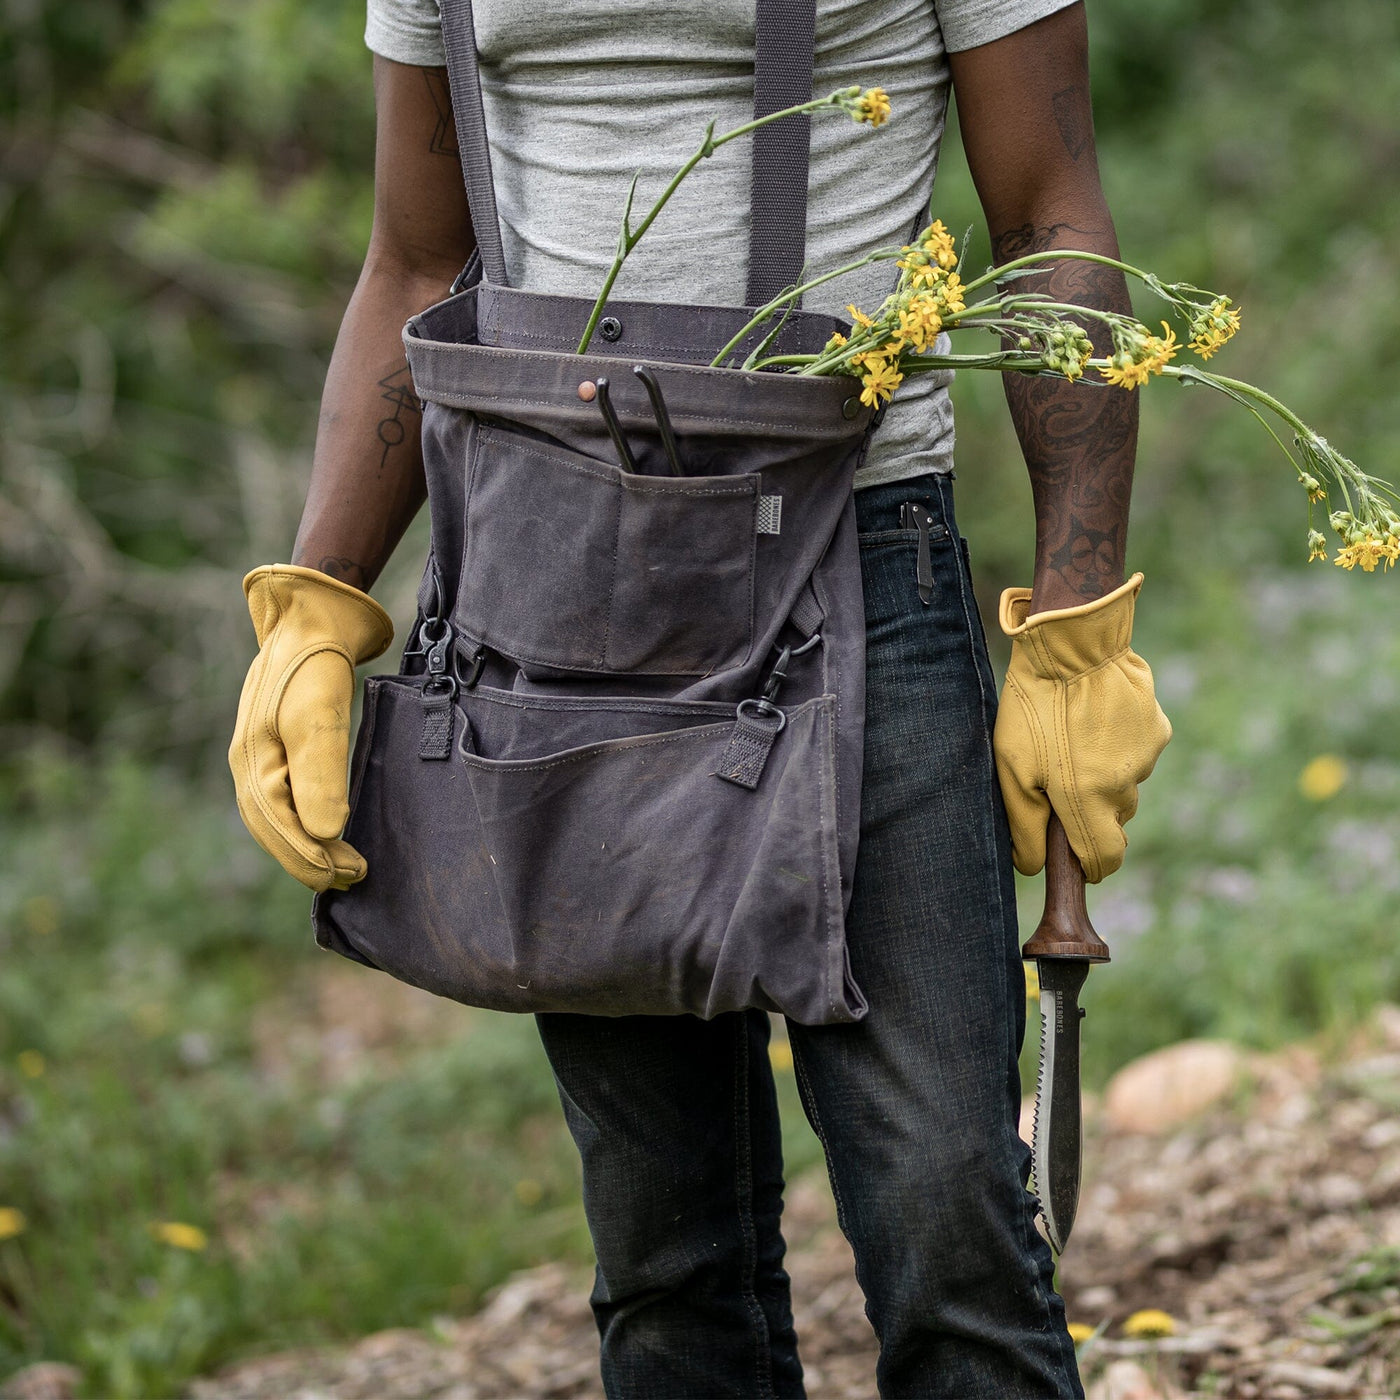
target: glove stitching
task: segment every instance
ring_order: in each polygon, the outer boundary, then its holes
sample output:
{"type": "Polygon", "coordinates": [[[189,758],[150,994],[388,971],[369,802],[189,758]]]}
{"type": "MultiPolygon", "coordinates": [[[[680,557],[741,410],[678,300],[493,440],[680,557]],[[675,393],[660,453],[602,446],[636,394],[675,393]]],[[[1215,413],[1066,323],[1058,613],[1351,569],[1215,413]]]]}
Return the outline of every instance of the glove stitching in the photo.
{"type": "Polygon", "coordinates": [[[1057,766],[1060,770],[1065,806],[1073,811],[1073,821],[1083,846],[1089,851],[1093,868],[1086,871],[1086,878],[1091,878],[1101,865],[1101,857],[1091,832],[1074,782],[1073,767],[1070,761],[1069,736],[1067,717],[1067,686],[1058,686],[1053,706],[1060,756],[1057,766]]]}

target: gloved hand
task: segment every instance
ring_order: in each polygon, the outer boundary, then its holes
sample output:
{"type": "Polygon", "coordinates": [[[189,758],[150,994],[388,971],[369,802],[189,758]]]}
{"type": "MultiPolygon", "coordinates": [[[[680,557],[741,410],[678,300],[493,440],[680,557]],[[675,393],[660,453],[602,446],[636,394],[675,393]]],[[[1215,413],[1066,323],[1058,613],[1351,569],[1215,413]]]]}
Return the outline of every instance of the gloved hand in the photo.
{"type": "Polygon", "coordinates": [[[383,653],[393,639],[393,626],[385,611],[365,593],[317,571],[299,566],[267,565],[248,573],[243,582],[260,649],[245,679],[229,756],[240,814],[254,839],[294,877],[314,890],[343,889],[365,877],[366,863],[354,848],[339,838],[348,817],[347,776],[354,667],[383,653]]]}
{"type": "Polygon", "coordinates": [[[1116,590],[1088,604],[1029,615],[1031,589],[1007,589],[1000,599],[1000,625],[1014,643],[993,738],[998,774],[1011,828],[1016,869],[1031,876],[1044,867],[1048,818],[1053,807],[1091,884],[1119,869],[1127,842],[1121,827],[1138,809],[1138,784],[1149,775],[1172,733],[1170,723],[1156,702],[1150,668],[1130,647],[1135,601],[1144,578],[1140,572],[1116,590]]]}

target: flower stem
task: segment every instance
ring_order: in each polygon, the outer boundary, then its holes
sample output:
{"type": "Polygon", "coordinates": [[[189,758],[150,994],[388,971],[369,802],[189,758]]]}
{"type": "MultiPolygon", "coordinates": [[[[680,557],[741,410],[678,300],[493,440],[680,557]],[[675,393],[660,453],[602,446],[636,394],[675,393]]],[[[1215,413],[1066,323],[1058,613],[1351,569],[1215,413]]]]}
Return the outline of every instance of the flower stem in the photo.
{"type": "Polygon", "coordinates": [[[616,253],[585,327],[576,353],[585,354],[608,298],[625,261],[683,181],[699,163],[720,147],[763,126],[790,116],[840,106],[841,91],[818,99],[751,120],[719,136],[713,135],[713,121],[707,128],[700,146],[682,165],[635,231],[630,226],[631,194],[623,219],[616,253]]]}
{"type": "Polygon", "coordinates": [[[794,302],[808,291],[841,276],[877,261],[886,261],[899,255],[899,248],[880,247],[862,258],[785,291],[756,311],[754,315],[719,352],[711,362],[710,367],[721,367],[723,362],[754,329],[784,305],[794,302]]]}
{"type": "Polygon", "coordinates": [[[1148,274],[1120,260],[1105,255],[1076,250],[1060,249],[1051,249],[1040,252],[1029,254],[996,267],[969,283],[965,284],[964,295],[969,295],[981,287],[1001,280],[1007,273],[1039,264],[1064,260],[1076,260],[1095,263],[1117,269],[1147,284],[1148,274]]]}

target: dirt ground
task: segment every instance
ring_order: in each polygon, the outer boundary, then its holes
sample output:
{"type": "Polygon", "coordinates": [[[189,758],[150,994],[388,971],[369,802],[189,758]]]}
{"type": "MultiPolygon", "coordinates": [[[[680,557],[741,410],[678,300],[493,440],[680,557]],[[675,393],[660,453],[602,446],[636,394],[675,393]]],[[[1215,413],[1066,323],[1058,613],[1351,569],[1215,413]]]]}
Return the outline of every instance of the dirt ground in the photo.
{"type": "MultiPolygon", "coordinates": [[[[1283,1400],[1316,1396],[1377,1397],[1400,1394],[1400,1012],[1386,1009],[1372,1029],[1326,1067],[1305,1048],[1262,1059],[1214,1046],[1215,1081],[1187,1046],[1160,1053],[1089,1105],[1085,1195],[1060,1280],[1072,1321],[1100,1330],[1080,1351],[1091,1400],[1155,1400],[1190,1393],[1283,1400]],[[1143,1308],[1162,1309],[1175,1320],[1175,1335],[1145,1342],[1123,1335],[1122,1322],[1143,1308]]],[[[546,1400],[600,1397],[586,1274],[551,1265],[515,1275],[476,1316],[441,1323],[432,1333],[402,1330],[380,1333],[340,1350],[289,1353],[248,1362],[192,1386],[189,1400],[546,1400]]],[[[809,1395],[839,1400],[872,1397],[875,1345],[823,1178],[808,1176],[790,1186],[785,1222],[809,1395]]]]}

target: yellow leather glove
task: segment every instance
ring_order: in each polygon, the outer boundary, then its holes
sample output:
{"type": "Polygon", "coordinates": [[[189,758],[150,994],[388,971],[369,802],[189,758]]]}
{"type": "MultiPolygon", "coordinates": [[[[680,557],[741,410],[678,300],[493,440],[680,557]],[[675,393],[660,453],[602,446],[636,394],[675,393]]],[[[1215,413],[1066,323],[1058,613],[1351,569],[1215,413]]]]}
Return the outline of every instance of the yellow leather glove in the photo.
{"type": "Polygon", "coordinates": [[[1144,577],[1139,572],[1114,592],[1085,605],[1029,615],[1031,589],[1007,589],[1000,599],[1000,626],[1014,644],[993,737],[998,774],[1011,828],[1016,869],[1029,876],[1038,873],[1045,863],[1046,831],[1051,809],[1059,816],[1088,881],[1096,883],[1121,867],[1127,842],[1121,827],[1138,809],[1138,784],[1149,775],[1172,733],[1170,723],[1156,702],[1150,668],[1130,647],[1135,601],[1144,577]]]}
{"type": "Polygon", "coordinates": [[[385,611],[365,593],[317,571],[290,565],[267,565],[250,572],[242,581],[260,648],[244,682],[229,757],[241,817],[254,839],[294,877],[314,890],[343,889],[365,877],[366,863],[357,851],[339,838],[348,817],[347,776],[355,666],[382,654],[393,639],[393,626],[385,611]]]}

